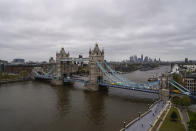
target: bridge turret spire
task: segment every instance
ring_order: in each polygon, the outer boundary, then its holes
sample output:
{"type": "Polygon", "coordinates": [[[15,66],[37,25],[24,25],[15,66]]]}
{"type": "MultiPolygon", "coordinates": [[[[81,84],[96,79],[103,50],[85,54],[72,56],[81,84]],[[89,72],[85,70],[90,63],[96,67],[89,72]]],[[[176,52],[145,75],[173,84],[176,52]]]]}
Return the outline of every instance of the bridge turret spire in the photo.
{"type": "Polygon", "coordinates": [[[104,55],[104,49],[102,49],[102,55],[104,55]]]}

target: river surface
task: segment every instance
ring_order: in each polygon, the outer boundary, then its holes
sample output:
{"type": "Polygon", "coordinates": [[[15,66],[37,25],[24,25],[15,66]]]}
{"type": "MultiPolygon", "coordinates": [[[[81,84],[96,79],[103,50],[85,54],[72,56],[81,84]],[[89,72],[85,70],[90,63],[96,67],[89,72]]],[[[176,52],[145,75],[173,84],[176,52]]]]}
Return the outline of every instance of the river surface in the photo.
{"type": "MultiPolygon", "coordinates": [[[[117,131],[123,127],[123,121],[128,121],[132,120],[137,117],[139,112],[143,112],[147,110],[148,106],[152,103],[152,100],[159,97],[156,95],[126,90],[113,88],[109,89],[108,92],[91,92],[87,91],[81,83],[76,83],[72,86],[62,86],[58,87],[52,86],[47,83],[36,81],[31,81],[27,82],[22,82],[9,84],[0,86],[0,131],[69,131],[117,131]]],[[[137,71],[123,75],[136,82],[144,82],[155,73],[163,72],[171,70],[169,66],[163,66],[158,69],[147,71],[137,71]]]]}

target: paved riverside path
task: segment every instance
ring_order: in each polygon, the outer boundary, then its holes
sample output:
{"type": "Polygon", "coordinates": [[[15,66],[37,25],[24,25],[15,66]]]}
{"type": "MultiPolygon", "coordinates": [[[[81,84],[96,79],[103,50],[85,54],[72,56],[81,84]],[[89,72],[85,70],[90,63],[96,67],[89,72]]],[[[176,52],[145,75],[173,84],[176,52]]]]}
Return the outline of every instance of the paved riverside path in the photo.
{"type": "Polygon", "coordinates": [[[152,107],[150,112],[143,116],[143,117],[139,119],[131,125],[124,130],[126,131],[148,131],[154,123],[157,118],[160,114],[160,113],[165,106],[165,102],[161,101],[160,102],[156,104],[152,107]]]}
{"type": "Polygon", "coordinates": [[[188,131],[188,124],[186,124],[190,121],[189,120],[188,114],[186,109],[183,109],[177,108],[180,114],[181,119],[182,123],[184,126],[186,130],[187,131],[188,131]]]}

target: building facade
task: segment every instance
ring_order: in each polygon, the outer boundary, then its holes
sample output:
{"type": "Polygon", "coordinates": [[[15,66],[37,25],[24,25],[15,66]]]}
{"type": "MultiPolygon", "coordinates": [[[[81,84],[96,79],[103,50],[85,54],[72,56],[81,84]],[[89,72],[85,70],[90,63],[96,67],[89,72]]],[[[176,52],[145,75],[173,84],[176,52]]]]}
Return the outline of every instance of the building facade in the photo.
{"type": "Polygon", "coordinates": [[[20,58],[16,58],[18,59],[12,59],[14,60],[10,63],[15,64],[25,64],[25,60],[20,58]]]}
{"type": "Polygon", "coordinates": [[[185,88],[186,88],[191,91],[195,96],[196,94],[196,73],[192,74],[190,74],[186,76],[185,81],[185,88]]]}

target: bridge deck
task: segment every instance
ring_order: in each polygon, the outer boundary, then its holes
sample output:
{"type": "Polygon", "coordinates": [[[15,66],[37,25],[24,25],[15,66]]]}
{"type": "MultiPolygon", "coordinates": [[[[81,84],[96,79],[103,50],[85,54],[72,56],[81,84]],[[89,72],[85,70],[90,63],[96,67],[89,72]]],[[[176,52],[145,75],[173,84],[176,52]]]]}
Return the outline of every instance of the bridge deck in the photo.
{"type": "Polygon", "coordinates": [[[99,85],[102,86],[111,87],[123,89],[132,90],[144,92],[150,93],[159,94],[159,90],[146,89],[142,88],[136,88],[138,87],[135,88],[127,86],[121,85],[112,84],[104,82],[99,82],[99,85]]]}

